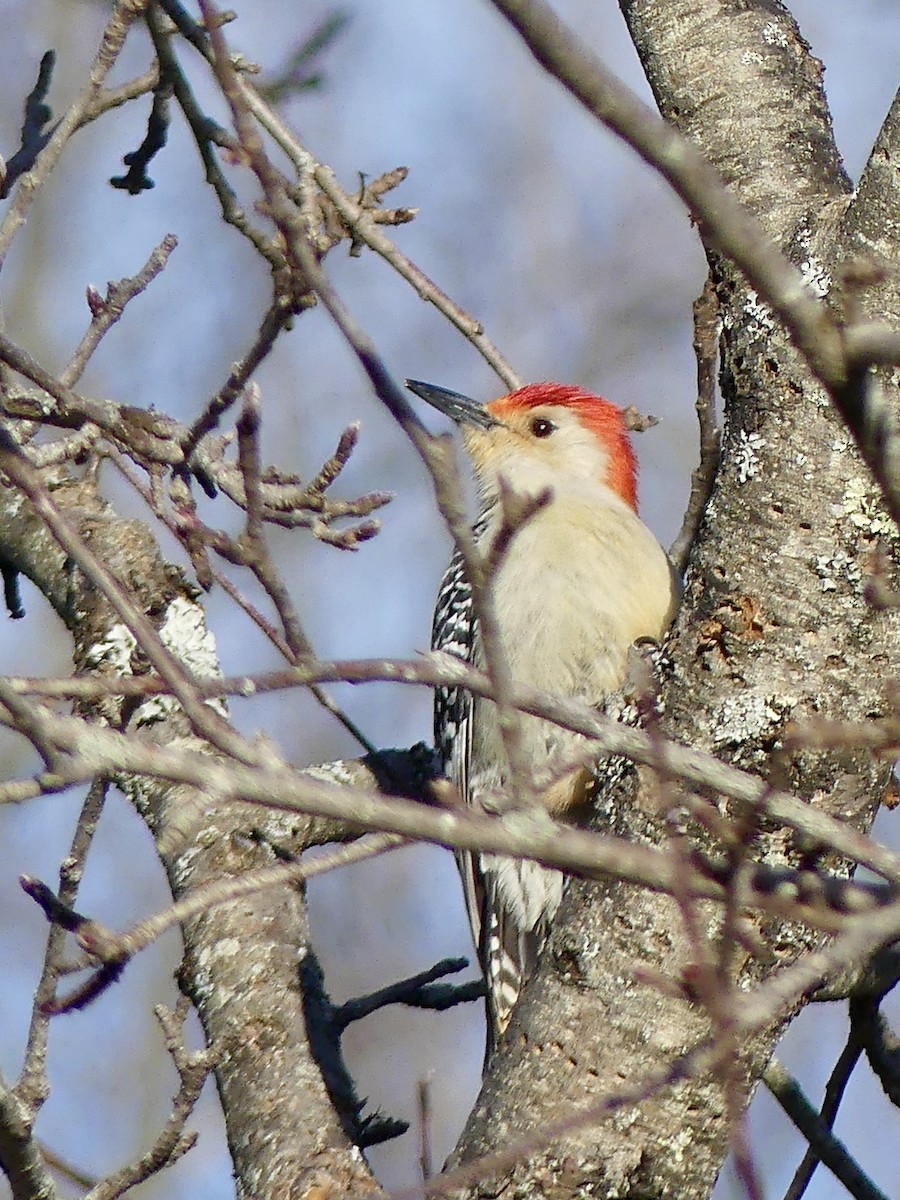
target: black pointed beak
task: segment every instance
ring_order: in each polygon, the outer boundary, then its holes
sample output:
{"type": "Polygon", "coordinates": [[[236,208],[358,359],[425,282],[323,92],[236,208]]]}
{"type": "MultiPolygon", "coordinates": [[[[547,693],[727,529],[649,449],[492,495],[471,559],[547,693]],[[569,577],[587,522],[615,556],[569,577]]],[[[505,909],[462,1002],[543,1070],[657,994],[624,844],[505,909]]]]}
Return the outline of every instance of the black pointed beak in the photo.
{"type": "Polygon", "coordinates": [[[501,421],[492,416],[482,405],[461,394],[439,386],[415,380],[407,379],[404,384],[408,389],[459,425],[472,424],[485,428],[502,425],[501,421]]]}

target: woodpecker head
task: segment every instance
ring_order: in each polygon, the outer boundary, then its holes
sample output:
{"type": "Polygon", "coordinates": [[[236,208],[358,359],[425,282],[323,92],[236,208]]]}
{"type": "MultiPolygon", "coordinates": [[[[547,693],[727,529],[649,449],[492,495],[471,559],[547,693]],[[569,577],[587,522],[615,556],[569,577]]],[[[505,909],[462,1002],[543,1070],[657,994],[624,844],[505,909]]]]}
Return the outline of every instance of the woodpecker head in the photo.
{"type": "Polygon", "coordinates": [[[466,449],[474,464],[480,487],[489,494],[496,490],[500,476],[517,491],[531,492],[583,482],[600,483],[636,510],[636,462],[622,412],[614,404],[571,385],[549,382],[530,384],[483,406],[459,393],[414,380],[405,381],[408,389],[451,418],[459,426],[466,449]]]}

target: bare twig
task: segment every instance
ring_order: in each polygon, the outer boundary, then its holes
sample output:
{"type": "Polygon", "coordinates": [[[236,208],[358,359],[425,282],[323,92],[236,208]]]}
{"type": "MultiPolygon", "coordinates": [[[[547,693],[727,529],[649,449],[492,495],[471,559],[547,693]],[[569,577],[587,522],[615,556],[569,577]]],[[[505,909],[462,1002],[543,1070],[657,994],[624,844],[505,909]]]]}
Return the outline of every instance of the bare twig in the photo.
{"type": "Polygon", "coordinates": [[[117,0],[105,27],[98,50],[91,66],[87,83],[56,127],[47,143],[41,150],[32,168],[20,182],[0,228],[0,264],[4,260],[15,235],[26,219],[28,209],[46,179],[55,167],[64,148],[72,134],[83,122],[86,114],[94,105],[106,77],[116,62],[132,23],[139,17],[149,0],[117,0]]]}
{"type": "Polygon", "coordinates": [[[182,451],[185,462],[190,464],[196,448],[202,438],[216,427],[221,417],[239,398],[258,367],[270,352],[278,335],[284,327],[289,315],[282,304],[276,301],[266,312],[254,343],[242,360],[233,367],[226,381],[187,432],[182,441],[182,451]]]}
{"type": "Polygon", "coordinates": [[[337,1010],[327,993],[321,968],[314,953],[309,949],[300,964],[306,1025],[310,1046],[334,1109],[346,1134],[355,1145],[365,1147],[376,1145],[402,1135],[408,1128],[407,1122],[384,1116],[378,1109],[364,1116],[365,1098],[361,1098],[344,1060],[341,1042],[344,1027],[336,1017],[337,1010]]]}
{"type": "Polygon", "coordinates": [[[49,140],[50,134],[44,131],[53,114],[45,102],[51,81],[56,59],[55,52],[49,49],[41,58],[37,80],[25,103],[20,148],[3,163],[0,159],[0,198],[5,198],[18,178],[33,166],[37,156],[49,140]]]}
{"type": "MultiPolygon", "coordinates": [[[[833,1069],[826,1086],[822,1107],[819,1117],[826,1129],[830,1131],[836,1119],[841,1100],[861,1055],[861,1049],[851,1028],[847,1042],[833,1069]]],[[[817,1149],[812,1142],[808,1147],[800,1164],[784,1196],[784,1200],[802,1200],[820,1159],[817,1149]]]]}
{"type": "Polygon", "coordinates": [[[868,1062],[887,1097],[895,1108],[900,1106],[900,1042],[893,1033],[879,1006],[884,996],[863,996],[850,999],[850,1018],[856,1041],[865,1053],[868,1062]]]}
{"type": "MultiPolygon", "coordinates": [[[[421,298],[434,305],[473,345],[511,391],[523,382],[484,333],[483,326],[450,298],[383,233],[384,213],[366,204],[366,196],[352,196],[340,187],[331,169],[315,160],[273,109],[257,87],[243,75],[233,73],[231,86],[232,104],[239,98],[267,133],[288,156],[297,172],[302,190],[312,179],[333,207],[354,244],[365,244],[386,260],[401,277],[407,280],[421,298]]],[[[176,83],[176,96],[182,105],[207,168],[207,179],[217,189],[225,218],[238,225],[235,200],[217,163],[208,161],[209,122],[199,110],[182,77],[180,90],[176,83]]],[[[217,58],[208,40],[196,30],[189,36],[182,24],[178,26],[195,48],[213,65],[217,58]]],[[[167,44],[161,54],[169,68],[179,71],[167,44]]],[[[398,210],[394,223],[409,220],[415,210],[398,210]]],[[[161,47],[159,27],[154,35],[158,53],[161,47]]],[[[204,22],[216,15],[209,6],[204,22]]],[[[301,208],[307,208],[301,196],[301,208]]]]}
{"type": "Polygon", "coordinates": [[[228,183],[214,147],[221,147],[232,152],[238,149],[235,139],[207,116],[200,107],[171,47],[171,28],[155,4],[147,8],[147,23],[160,65],[160,72],[170,81],[175,97],[189,125],[205,168],[207,182],[211,185],[218,199],[223,219],[245,237],[269,264],[274,273],[281,271],[284,265],[283,252],[272,237],[260,230],[249,220],[246,212],[228,183]]]}
{"type": "Polygon", "coordinates": [[[159,78],[159,65],[155,61],[144,73],[114,88],[101,88],[92,101],[84,111],[78,129],[88,124],[108,111],[120,107],[141,96],[153,91],[157,86],[159,78]]]}
{"type": "Polygon", "coordinates": [[[821,1162],[828,1167],[855,1200],[887,1200],[886,1196],[862,1170],[854,1158],[805,1096],[799,1084],[776,1057],[772,1057],[762,1073],[762,1078],[770,1092],[791,1120],[807,1140],[821,1162]]]}
{"type": "Polygon", "coordinates": [[[277,74],[258,85],[259,92],[269,103],[276,104],[302,91],[318,87],[323,82],[315,60],[339,35],[351,19],[347,12],[336,10],[325,15],[290,54],[285,64],[277,74]]]}
{"type": "Polygon", "coordinates": [[[92,978],[66,997],[56,1000],[46,997],[43,1006],[44,1016],[51,1016],[85,1007],[118,979],[128,962],[170,930],[222,904],[231,903],[251,894],[273,888],[297,885],[341,867],[364,861],[406,844],[406,839],[394,834],[375,834],[314,858],[302,861],[279,862],[235,877],[214,878],[155,915],[137,922],[131,929],[118,933],[72,911],[70,904],[55,896],[45,885],[28,877],[22,877],[22,887],[44,910],[54,930],[72,932],[88,958],[76,967],[90,967],[99,959],[102,965],[92,978]]]}
{"type": "MultiPolygon", "coordinates": [[[[59,976],[66,931],[62,925],[51,922],[41,974],[35,993],[22,1071],[16,1086],[17,1096],[32,1114],[36,1114],[48,1093],[46,1054],[49,1025],[47,1006],[54,997],[59,976]]],[[[91,784],[80,813],[69,851],[60,868],[58,898],[61,904],[71,908],[75,901],[89,851],[102,811],[108,786],[107,781],[98,779],[91,784]]]]}
{"type": "Polygon", "coordinates": [[[113,325],[120,320],[128,303],[147,288],[150,283],[165,267],[171,253],[177,245],[177,238],[169,233],[154,250],[141,270],[134,277],[122,279],[115,283],[110,282],[103,297],[93,288],[88,289],[87,300],[91,313],[90,325],[67,365],[60,374],[59,381],[64,387],[70,388],[77,382],[101,340],[113,325]]]}
{"type": "Polygon", "coordinates": [[[430,1179],[434,1174],[432,1151],[432,1119],[433,1105],[431,1099],[431,1088],[433,1076],[430,1071],[426,1077],[417,1081],[416,1095],[419,1124],[419,1163],[423,1180],[430,1179]]]}
{"type": "Polygon", "coordinates": [[[46,1164],[66,1181],[74,1184],[85,1192],[97,1183],[95,1177],[81,1170],[55,1152],[42,1142],[40,1150],[46,1164]]]}
{"type": "Polygon", "coordinates": [[[19,579],[19,573],[9,562],[3,561],[0,564],[0,574],[2,581],[4,603],[11,619],[22,619],[26,613],[22,603],[19,579]]]}
{"type": "MultiPolygon", "coordinates": [[[[213,533],[198,519],[188,488],[179,494],[179,502],[188,515],[170,516],[154,499],[150,490],[144,487],[118,455],[112,452],[111,457],[120,471],[164,523],[184,543],[202,585],[209,586],[214,579],[254,622],[282,655],[294,665],[302,660],[315,661],[311,645],[303,629],[282,579],[261,538],[237,541],[220,532],[213,533]],[[211,568],[206,557],[207,545],[231,562],[250,567],[274,604],[282,622],[283,633],[278,631],[242,593],[224,573],[211,568]]],[[[378,751],[359,727],[327,693],[313,682],[310,690],[317,702],[335,717],[368,754],[375,755],[378,751]]],[[[336,452],[306,489],[311,494],[329,485],[346,463],[350,451],[345,433],[336,452]]],[[[345,532],[362,540],[361,525],[345,532]]],[[[177,483],[177,479],[173,484],[173,496],[177,483]]]]}
{"type": "Polygon", "coordinates": [[[216,1058],[215,1048],[189,1054],[183,1043],[182,1028],[189,1006],[182,998],[174,1012],[160,1005],[154,1010],[162,1028],[167,1048],[179,1075],[180,1085],[173,1103],[173,1110],[151,1149],[137,1160],[95,1185],[87,1194],[84,1200],[115,1200],[136,1185],[145,1181],[183,1156],[196,1143],[197,1134],[185,1132],[185,1127],[216,1058]]]}
{"type": "MultiPolygon", "coordinates": [[[[670,894],[682,884],[683,865],[656,848],[551,822],[522,821],[520,812],[506,817],[488,816],[469,808],[439,811],[412,800],[346,785],[339,787],[311,773],[300,773],[282,764],[251,765],[179,748],[159,746],[136,735],[94,726],[89,741],[83,737],[83,722],[75,718],[46,716],[42,733],[70,756],[69,775],[95,773],[139,775],[189,785],[224,801],[238,800],[350,824],[353,829],[392,832],[465,850],[491,851],[536,860],[588,879],[614,878],[670,894]]],[[[870,920],[874,938],[893,910],[896,888],[759,863],[747,874],[747,905],[805,922],[815,928],[842,934],[863,913],[870,920]]],[[[698,897],[722,901],[731,882],[727,862],[699,859],[692,865],[689,886],[698,897]]],[[[862,856],[883,866],[889,852],[876,845],[872,854],[865,854],[866,839],[861,840],[862,856]]],[[[827,970],[807,980],[811,992],[837,970],[829,960],[827,970]]],[[[835,820],[835,842],[853,845],[852,833],[835,820]]],[[[774,792],[769,802],[775,811],[785,807],[774,792]]],[[[751,1003],[745,995],[742,1009],[751,1003]]],[[[49,784],[59,786],[55,775],[49,784]]]]}
{"type": "MultiPolygon", "coordinates": [[[[666,772],[706,794],[724,796],[775,821],[871,870],[894,884],[900,883],[900,857],[884,845],[790,794],[773,788],[757,776],[723,762],[711,754],[667,739],[664,748],[666,772]]],[[[268,674],[196,681],[197,694],[206,697],[221,695],[252,696],[273,690],[316,682],[390,682],[412,686],[463,687],[475,694],[492,700],[495,694],[487,675],[451,656],[434,654],[418,660],[352,660],[337,662],[319,661],[268,674]]],[[[521,712],[552,722],[592,740],[595,754],[623,755],[648,767],[659,764],[659,750],[645,731],[605,718],[580,701],[549,696],[536,689],[517,686],[510,697],[521,712]]],[[[42,681],[32,680],[7,680],[11,689],[56,698],[90,699],[109,694],[140,697],[169,691],[167,683],[151,676],[139,679],[42,681]]],[[[18,784],[4,785],[18,797],[18,784]]],[[[0,786],[0,804],[7,796],[0,786]]],[[[66,777],[70,783],[81,776],[66,777]]]]}
{"type": "Polygon", "coordinates": [[[559,80],[589,112],[624,140],[668,181],[699,221],[705,237],[739,266],[749,281],[780,316],[818,375],[830,388],[843,387],[847,378],[843,336],[836,321],[803,283],[799,273],[766,236],[752,214],[737,200],[694,144],[650,109],[603,64],[542,0],[493,0],[494,6],[509,20],[542,67],[559,80]]]}
{"type": "Polygon", "coordinates": [[[154,182],[146,172],[151,161],[165,146],[168,136],[170,103],[173,92],[171,75],[160,67],[156,84],[153,90],[152,106],[148,119],[145,137],[137,149],[126,154],[123,160],[128,169],[124,175],[110,177],[109,182],[113,188],[126,191],[130,195],[135,196],[154,187],[154,182]]]}
{"type": "MultiPolygon", "coordinates": [[[[486,335],[481,324],[448,296],[385,235],[373,217],[339,186],[333,171],[329,167],[316,163],[313,168],[313,178],[332,203],[355,238],[375,251],[403,278],[412,286],[420,298],[430,303],[470,341],[511,392],[522,386],[523,381],[486,335]]],[[[277,134],[279,145],[291,155],[299,169],[308,162],[304,154],[298,154],[298,145],[293,134],[276,119],[265,123],[269,131],[277,134]]]]}
{"type": "Polygon", "coordinates": [[[27,698],[19,695],[10,689],[4,680],[0,679],[0,701],[9,711],[12,718],[11,725],[20,733],[29,740],[44,762],[47,771],[51,773],[60,765],[55,747],[46,740],[42,731],[43,725],[40,712],[27,698]]]}
{"type": "Polygon", "coordinates": [[[244,540],[258,546],[262,543],[262,520],[263,504],[261,496],[261,465],[259,445],[259,433],[261,418],[259,388],[250,383],[244,391],[241,410],[236,426],[238,441],[238,461],[244,483],[246,499],[246,523],[244,540]]]}

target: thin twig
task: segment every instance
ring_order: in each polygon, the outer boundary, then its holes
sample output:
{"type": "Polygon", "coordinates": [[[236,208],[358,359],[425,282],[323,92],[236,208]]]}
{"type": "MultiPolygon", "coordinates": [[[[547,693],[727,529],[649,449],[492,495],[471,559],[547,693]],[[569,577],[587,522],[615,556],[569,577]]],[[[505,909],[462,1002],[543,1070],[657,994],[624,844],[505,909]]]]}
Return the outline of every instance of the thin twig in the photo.
{"type": "MultiPolygon", "coordinates": [[[[726,763],[704,751],[667,740],[665,746],[665,770],[696,789],[715,796],[725,796],[866,867],[895,885],[900,883],[900,854],[786,791],[774,790],[757,776],[726,763]]],[[[256,676],[196,680],[197,694],[208,699],[220,695],[249,696],[315,682],[388,682],[410,686],[463,687],[482,698],[493,699],[495,694],[487,674],[451,656],[434,654],[413,660],[369,660],[319,661],[256,676]]],[[[575,699],[549,696],[539,690],[516,685],[510,698],[522,713],[543,719],[592,740],[596,754],[621,755],[648,767],[658,763],[660,753],[645,731],[604,717],[589,706],[575,699]]],[[[138,679],[41,681],[9,679],[11,689],[56,698],[91,699],[108,694],[141,697],[171,690],[163,680],[150,676],[138,679]]],[[[17,797],[22,784],[0,785],[0,804],[7,798],[5,788],[11,787],[17,797]]],[[[68,783],[79,777],[66,776],[68,783]]]]}
{"type": "Polygon", "coordinates": [[[171,28],[156,5],[150,5],[147,11],[147,24],[160,65],[161,74],[171,81],[175,98],[182,110],[193,135],[205,169],[207,182],[212,186],[218,200],[223,219],[247,238],[275,272],[283,268],[283,254],[272,237],[264,233],[249,220],[245,209],[228,183],[214,147],[220,147],[232,152],[238,149],[236,141],[203,112],[196,100],[171,46],[171,28]]]}
{"type": "Polygon", "coordinates": [[[201,439],[214,429],[223,415],[240,397],[256,370],[270,352],[279,334],[284,328],[289,315],[282,304],[277,301],[270,306],[264,316],[253,344],[241,361],[233,366],[225,382],[187,432],[182,441],[182,451],[186,462],[190,464],[195,450],[201,439]]]}
{"type": "Polygon", "coordinates": [[[56,749],[43,735],[43,726],[39,709],[29,700],[10,689],[4,680],[0,678],[0,701],[8,710],[12,718],[11,723],[18,732],[28,739],[43,760],[47,771],[51,773],[60,765],[56,749]]]}
{"type": "Polygon", "coordinates": [[[900,1106],[900,1043],[880,1008],[883,996],[852,997],[849,1007],[851,1025],[857,1042],[865,1053],[868,1063],[889,1101],[895,1108],[900,1106]]]}
{"type": "Polygon", "coordinates": [[[115,1200],[131,1189],[177,1161],[196,1143],[197,1134],[185,1132],[185,1126],[196,1104],[216,1057],[215,1049],[189,1053],[183,1043],[182,1027],[188,1011],[188,1003],[182,998],[173,1012],[160,1004],[154,1011],[162,1027],[166,1046],[179,1075],[180,1085],[168,1120],[150,1150],[133,1163],[129,1164],[97,1184],[87,1194],[84,1200],[115,1200]]]}
{"type": "Polygon", "coordinates": [[[114,88],[101,88],[92,101],[84,111],[78,127],[79,129],[95,120],[106,112],[122,106],[154,90],[159,82],[159,64],[155,60],[144,73],[114,88]]]}
{"type": "Polygon", "coordinates": [[[793,1078],[780,1061],[773,1056],[762,1073],[762,1079],[772,1095],[814,1149],[818,1158],[835,1176],[855,1200],[889,1200],[886,1196],[863,1171],[844,1145],[835,1135],[804,1094],[797,1080],[793,1078]]]}
{"type": "MultiPolygon", "coordinates": [[[[382,230],[373,217],[339,186],[333,171],[323,164],[316,163],[312,171],[317,184],[332,202],[356,240],[364,243],[381,256],[403,278],[412,286],[420,298],[432,304],[478,351],[510,391],[520,388],[524,382],[485,333],[483,325],[443,292],[382,230]]],[[[291,155],[299,170],[305,159],[296,153],[297,143],[293,135],[279,123],[265,123],[270,132],[278,132],[278,144],[291,155]]]]}
{"type": "MultiPolygon", "coordinates": [[[[61,957],[67,931],[58,923],[51,923],[40,977],[36,988],[22,1070],[15,1089],[18,1096],[34,1115],[48,1092],[46,1053],[49,1028],[49,1016],[45,1008],[54,997],[60,972],[61,957]]],[[[88,855],[104,805],[108,784],[106,780],[97,779],[90,786],[77,822],[69,851],[60,867],[58,899],[64,905],[70,907],[74,905],[88,855]]]]}
{"type": "Polygon", "coordinates": [[[435,1011],[443,1011],[462,1003],[484,998],[485,988],[483,979],[471,980],[461,984],[436,985],[436,981],[464,970],[470,963],[465,957],[442,960],[426,970],[386,986],[364,996],[354,998],[334,1008],[334,1018],[342,1029],[354,1022],[360,1020],[389,1005],[398,1004],[435,1011]]]}
{"type": "Polygon", "coordinates": [[[5,198],[19,177],[32,167],[38,155],[52,135],[44,130],[52,117],[52,111],[45,103],[56,61],[55,51],[49,50],[42,56],[35,85],[25,102],[20,148],[3,163],[0,159],[0,198],[5,198]]]}
{"type": "MultiPolygon", "coordinates": [[[[517,812],[508,817],[490,816],[471,809],[436,810],[417,801],[349,785],[339,786],[311,773],[301,773],[281,763],[245,764],[178,747],[159,746],[137,735],[95,725],[86,741],[81,719],[47,715],[42,732],[71,757],[67,770],[74,776],[79,765],[85,773],[140,775],[190,786],[225,801],[243,801],[349,824],[355,830],[392,832],[462,850],[487,851],[536,860],[587,879],[617,879],[671,894],[682,866],[673,862],[671,855],[642,844],[630,844],[618,837],[581,830],[551,821],[522,823],[517,812]]],[[[868,923],[868,953],[881,948],[882,931],[893,919],[897,888],[828,875],[812,876],[809,871],[758,864],[747,881],[747,903],[839,936],[835,946],[863,921],[868,923]]],[[[691,887],[699,897],[722,901],[731,882],[727,862],[700,859],[692,866],[691,887]]],[[[810,994],[838,972],[827,948],[805,958],[805,989],[810,994]]],[[[778,979],[791,981],[801,967],[798,963],[778,979]]],[[[741,1012],[755,1004],[754,996],[742,997],[741,1012]]],[[[849,840],[837,821],[839,840],[849,840]]],[[[860,956],[850,954],[844,963],[856,962],[860,956]]]]}
{"type": "Polygon", "coordinates": [[[267,157],[220,29],[215,26],[215,9],[209,0],[199,0],[213,52],[213,69],[230,106],[240,145],[266,196],[267,206],[306,285],[315,293],[359,359],[375,391],[417,449],[431,477],[439,510],[445,519],[464,562],[472,590],[474,611],[479,625],[481,649],[493,684],[502,741],[510,769],[510,791],[527,795],[531,792],[530,771],[520,744],[518,714],[509,700],[512,678],[492,604],[491,581],[466,517],[463,492],[454,460],[445,441],[429,435],[385,367],[369,337],[359,327],[325,275],[287,191],[285,181],[267,157]]]}
{"type": "Polygon", "coordinates": [[[406,844],[406,839],[394,834],[382,833],[363,838],[312,859],[281,862],[234,876],[215,878],[197,887],[159,913],[139,921],[121,934],[74,912],[39,881],[23,876],[22,886],[43,908],[54,929],[72,932],[88,956],[76,969],[93,967],[99,958],[102,965],[94,975],[66,997],[45,1001],[43,1008],[45,1018],[85,1007],[117,980],[128,963],[168,931],[219,906],[261,891],[300,884],[341,867],[365,861],[406,844]]]}
{"type": "MultiPolygon", "coordinates": [[[[234,540],[221,533],[207,538],[205,528],[193,514],[190,523],[172,517],[155,503],[149,489],[145,488],[117,454],[110,454],[118,469],[150,506],[158,517],[185,544],[202,582],[218,582],[228,594],[248,615],[277,649],[290,663],[297,665],[302,660],[315,661],[310,642],[301,625],[286,588],[268,553],[260,554],[260,542],[251,543],[249,556],[234,540]],[[243,594],[224,572],[211,569],[204,555],[208,544],[233,563],[250,566],[275,605],[281,619],[284,633],[279,632],[243,594]]],[[[317,702],[337,720],[368,754],[377,756],[377,749],[360,728],[336,702],[313,681],[309,689],[317,702]]],[[[336,455],[325,465],[336,478],[336,455]]],[[[326,486],[319,482],[321,475],[313,481],[315,486],[326,486]]],[[[189,493],[181,502],[190,501],[189,493]]]]}
{"type": "Polygon", "coordinates": [[[667,181],[700,222],[704,236],[739,266],[749,281],[780,316],[815,371],[829,388],[844,387],[847,375],[843,335],[835,319],[804,284],[798,271],[767,237],[751,212],[726,188],[715,169],[692,142],[650,108],[606,67],[600,58],[559,19],[544,0],[493,0],[494,6],[507,18],[540,64],[564,85],[587,110],[628,144],[667,181]]]}
{"type": "Polygon", "coordinates": [[[141,14],[149,0],[117,0],[104,29],[96,55],[90,69],[88,81],[59,123],[31,169],[19,182],[12,201],[0,227],[0,264],[4,261],[15,234],[24,223],[31,204],[57,163],[71,135],[83,122],[86,114],[94,104],[105,79],[117,60],[131,25],[141,14]]]}
{"type": "MultiPolygon", "coordinates": [[[[861,1055],[861,1049],[855,1037],[851,1026],[849,1037],[832,1071],[826,1086],[822,1107],[819,1116],[826,1129],[831,1130],[836,1119],[841,1100],[861,1055]]],[[[810,1143],[802,1160],[784,1196],[784,1200],[801,1200],[806,1191],[820,1160],[815,1143],[810,1143]]]]}
{"type": "MultiPolygon", "coordinates": [[[[366,244],[388,262],[398,274],[408,282],[422,299],[434,305],[473,345],[511,391],[521,387],[521,379],[486,335],[481,324],[448,296],[383,233],[377,215],[340,187],[331,169],[315,160],[250,80],[234,73],[233,95],[240,95],[250,112],[292,162],[302,184],[311,178],[335,209],[355,243],[366,244]]],[[[216,56],[204,38],[191,37],[192,44],[212,65],[216,56]]],[[[185,111],[196,135],[201,128],[202,113],[185,111]]],[[[229,202],[226,194],[222,206],[229,202]]]]}
{"type": "Polygon", "coordinates": [[[65,1180],[85,1191],[96,1185],[97,1181],[95,1177],[81,1170],[49,1148],[46,1144],[41,1143],[40,1148],[41,1155],[48,1166],[65,1180]]]}
{"type": "Polygon", "coordinates": [[[91,312],[90,325],[67,365],[60,374],[59,381],[65,387],[72,388],[81,376],[90,358],[109,329],[120,320],[128,303],[147,288],[150,283],[165,267],[171,253],[177,245],[177,238],[172,234],[168,234],[153,251],[142,269],[134,277],[122,279],[115,283],[109,283],[104,297],[92,288],[88,288],[87,299],[91,312]]]}

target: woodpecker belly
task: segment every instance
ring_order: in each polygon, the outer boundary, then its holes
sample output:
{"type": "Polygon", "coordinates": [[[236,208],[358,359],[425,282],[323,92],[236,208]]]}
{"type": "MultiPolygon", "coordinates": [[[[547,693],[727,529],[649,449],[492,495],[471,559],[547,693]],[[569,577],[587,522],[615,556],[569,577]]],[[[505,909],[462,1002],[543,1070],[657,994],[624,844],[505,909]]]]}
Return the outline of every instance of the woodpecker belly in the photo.
{"type": "MultiPolygon", "coordinates": [[[[639,637],[660,637],[668,621],[672,595],[670,567],[660,546],[632,510],[605,490],[579,488],[576,497],[563,490],[514,538],[493,582],[493,603],[502,646],[513,680],[550,693],[580,699],[598,708],[624,681],[629,646],[639,637]]],[[[497,1037],[505,1028],[525,979],[531,974],[563,892],[562,873],[530,861],[483,854],[479,863],[465,866],[482,877],[470,901],[482,914],[471,921],[480,936],[482,962],[488,980],[493,1033],[497,1037]]],[[[520,716],[520,754],[545,808],[560,817],[584,800],[589,780],[587,742],[582,736],[535,717],[520,716]]],[[[513,805],[504,771],[505,760],[496,708],[489,700],[475,699],[468,773],[468,801],[482,807],[513,805]]],[[[490,546],[494,522],[488,522],[479,542],[484,550],[490,546]]],[[[476,636],[473,659],[484,666],[476,636]]]]}
{"type": "MultiPolygon", "coordinates": [[[[630,508],[599,485],[560,488],[545,508],[515,536],[493,580],[492,598],[502,646],[513,679],[550,693],[579,699],[597,707],[623,683],[629,646],[640,637],[659,637],[668,620],[671,598],[670,566],[659,544],[630,508]]],[[[584,754],[585,739],[552,723],[529,716],[520,717],[520,732],[523,754],[536,780],[584,754]]],[[[495,706],[488,701],[476,700],[470,771],[471,787],[483,772],[490,772],[505,760],[495,706]]],[[[562,813],[579,799],[576,793],[555,787],[546,798],[546,808],[562,813]]],[[[488,521],[478,543],[481,549],[490,547],[497,521],[488,521]]],[[[473,659],[483,666],[477,639],[473,659]]]]}

